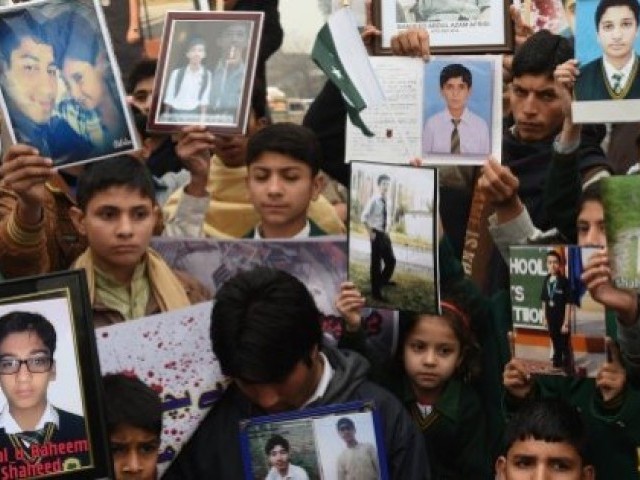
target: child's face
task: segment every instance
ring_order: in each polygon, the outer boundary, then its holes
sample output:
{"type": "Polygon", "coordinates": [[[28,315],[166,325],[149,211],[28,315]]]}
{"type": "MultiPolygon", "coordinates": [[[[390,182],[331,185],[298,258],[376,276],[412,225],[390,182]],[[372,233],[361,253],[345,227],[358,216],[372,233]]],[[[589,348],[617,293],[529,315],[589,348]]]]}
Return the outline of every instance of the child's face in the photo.
{"type": "Polygon", "coordinates": [[[282,154],[274,152],[264,152],[249,167],[248,172],[247,183],[250,199],[261,219],[262,226],[265,230],[274,229],[293,236],[303,228],[306,222],[309,203],[318,197],[321,186],[321,178],[317,175],[313,175],[311,169],[307,164],[282,154]]]}
{"type": "MultiPolygon", "coordinates": [[[[31,373],[28,369],[26,364],[21,364],[19,370],[15,374],[0,375],[0,386],[8,402],[11,413],[15,416],[16,412],[25,411],[44,411],[47,401],[47,391],[49,382],[56,378],[55,363],[48,372],[38,373],[31,373]]],[[[36,333],[27,331],[8,334],[0,343],[0,359],[4,360],[9,358],[23,360],[33,357],[50,357],[50,352],[41,339],[36,333]]]]}
{"type": "Polygon", "coordinates": [[[530,438],[523,441],[516,441],[507,452],[507,457],[500,456],[496,463],[497,480],[532,480],[536,479],[555,480],[589,480],[594,478],[592,466],[583,467],[581,458],[577,450],[569,444],[564,442],[547,442],[530,438]]]}
{"type": "Polygon", "coordinates": [[[156,468],[160,441],[158,437],[155,433],[132,426],[128,425],[119,425],[110,435],[110,443],[113,457],[116,480],[155,480],[156,476],[156,468]]]}
{"type": "Polygon", "coordinates": [[[440,392],[445,384],[453,375],[456,369],[461,364],[461,348],[460,343],[449,324],[447,319],[438,316],[422,315],[417,322],[414,328],[407,337],[404,344],[404,366],[415,391],[419,395],[428,395],[440,392]]]}
{"type": "Polygon", "coordinates": [[[546,257],[546,262],[547,272],[551,275],[558,275],[560,270],[560,263],[557,257],[553,255],[550,255],[546,257]]]}
{"type": "Polygon", "coordinates": [[[186,55],[190,63],[194,65],[200,65],[206,55],[205,44],[193,44],[189,49],[186,55]]]}
{"type": "Polygon", "coordinates": [[[89,201],[84,212],[80,213],[75,222],[80,232],[86,236],[96,265],[106,273],[114,274],[124,269],[129,270],[137,265],[141,260],[149,245],[155,223],[158,210],[150,198],[143,196],[140,191],[126,186],[113,186],[95,194],[89,201]]]}
{"type": "Polygon", "coordinates": [[[105,98],[105,85],[103,77],[103,73],[99,67],[85,61],[70,58],[64,61],[63,69],[63,73],[71,94],[73,98],[81,104],[85,108],[89,110],[96,109],[105,98]]]}
{"type": "Polygon", "coordinates": [[[606,9],[600,20],[597,33],[599,42],[604,52],[605,57],[610,61],[627,61],[633,53],[634,42],[638,32],[638,26],[633,12],[629,6],[623,5],[618,6],[612,6],[606,9]]]}
{"type": "Polygon", "coordinates": [[[583,246],[606,246],[607,242],[605,229],[604,210],[602,204],[598,201],[593,200],[584,202],[577,219],[578,245],[583,246]]]}
{"type": "Polygon", "coordinates": [[[280,472],[284,474],[287,473],[289,462],[289,452],[281,445],[276,445],[269,453],[268,460],[270,465],[275,468],[280,472]]]}

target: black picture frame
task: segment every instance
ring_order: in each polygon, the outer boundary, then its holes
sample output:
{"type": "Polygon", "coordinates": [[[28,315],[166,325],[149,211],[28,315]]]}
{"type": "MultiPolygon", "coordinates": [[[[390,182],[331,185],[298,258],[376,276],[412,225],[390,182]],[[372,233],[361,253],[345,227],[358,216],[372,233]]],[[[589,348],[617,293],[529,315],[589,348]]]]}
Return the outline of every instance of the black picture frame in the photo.
{"type": "Polygon", "coordinates": [[[336,442],[342,442],[336,426],[347,419],[355,426],[359,443],[365,443],[374,448],[377,455],[380,480],[389,480],[389,476],[382,423],[374,402],[365,400],[305,409],[250,418],[240,422],[240,442],[246,480],[254,480],[258,478],[265,478],[267,469],[264,450],[267,441],[272,435],[291,436],[288,440],[290,445],[289,457],[290,465],[295,465],[296,459],[301,457],[303,449],[306,460],[302,464],[310,479],[335,478],[335,474],[327,472],[336,462],[336,442]],[[304,448],[299,444],[298,440],[305,443],[304,448]]]}
{"type": "MultiPolygon", "coordinates": [[[[395,0],[372,0],[374,21],[375,25],[381,30],[382,34],[376,42],[374,48],[374,54],[379,55],[391,55],[390,38],[401,29],[417,26],[429,30],[430,40],[430,51],[434,54],[456,54],[507,53],[513,52],[514,46],[514,32],[509,10],[510,0],[490,0],[491,4],[488,8],[478,7],[479,14],[477,19],[462,20],[465,16],[460,14],[457,20],[450,19],[450,15],[436,20],[419,20],[402,18],[398,19],[399,15],[414,16],[418,13],[409,13],[395,0]],[[499,8],[496,14],[486,14],[493,8],[499,8]],[[491,29],[490,22],[503,23],[491,29]]],[[[434,5],[438,4],[438,0],[433,0],[434,5]]]]}
{"type": "Polygon", "coordinates": [[[251,99],[264,18],[264,12],[197,11],[193,12],[168,12],[163,32],[153,98],[147,125],[148,130],[160,132],[177,132],[188,125],[204,125],[212,132],[222,134],[246,134],[251,106],[251,99]],[[198,44],[204,45],[204,55],[199,62],[199,78],[190,77],[198,89],[197,98],[190,98],[185,105],[181,87],[188,76],[185,60],[197,37],[198,44]],[[244,31],[245,38],[240,48],[235,44],[228,29],[235,27],[244,31]],[[220,42],[228,42],[225,46],[220,42]]]}
{"type": "MultiPolygon", "coordinates": [[[[59,425],[49,443],[43,443],[52,447],[45,453],[34,455],[29,463],[49,464],[50,471],[59,465],[78,468],[62,471],[51,471],[45,474],[28,475],[28,478],[95,479],[114,478],[106,424],[100,371],[87,284],[84,270],[73,270],[39,276],[29,277],[4,282],[0,291],[0,315],[18,311],[25,311],[38,313],[46,318],[56,330],[57,343],[54,355],[55,377],[47,386],[47,399],[59,416],[59,425]],[[75,403],[78,409],[74,412],[64,404],[60,407],[60,402],[75,403]],[[72,436],[83,427],[86,438],[72,436]],[[64,385],[59,386],[60,393],[54,392],[54,386],[59,382],[64,385]],[[80,398],[74,398],[76,385],[80,398]],[[66,454],[60,453],[63,442],[66,454]],[[71,443],[73,451],[68,450],[71,443]]],[[[0,450],[4,454],[11,454],[16,468],[25,467],[26,460],[16,463],[16,453],[22,444],[12,443],[13,449],[0,450]]],[[[2,459],[3,468],[10,468],[9,459],[2,459]]],[[[8,436],[11,443],[16,440],[2,430],[0,437],[8,436]]]]}

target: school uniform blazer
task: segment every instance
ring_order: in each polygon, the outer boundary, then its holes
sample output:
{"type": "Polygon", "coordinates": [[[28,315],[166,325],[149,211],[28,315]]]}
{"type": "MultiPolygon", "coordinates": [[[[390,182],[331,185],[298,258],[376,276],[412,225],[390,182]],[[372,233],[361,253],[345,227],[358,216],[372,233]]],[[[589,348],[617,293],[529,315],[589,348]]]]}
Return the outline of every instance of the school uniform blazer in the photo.
{"type": "MultiPolygon", "coordinates": [[[[616,99],[611,96],[607,87],[607,80],[602,57],[600,57],[588,63],[580,69],[580,74],[576,80],[575,93],[576,100],[581,101],[603,100],[616,99]]],[[[640,66],[640,58],[636,56],[635,61],[635,65],[632,71],[633,78],[627,92],[622,99],[640,99],[640,80],[637,73],[640,66]]]]}
{"type": "MultiPolygon", "coordinates": [[[[328,234],[319,227],[316,223],[309,219],[310,229],[309,233],[309,237],[316,237],[325,236],[328,234]]],[[[255,226],[241,238],[255,238],[255,226]]]]}
{"type": "MultiPolygon", "coordinates": [[[[84,417],[72,413],[58,408],[54,407],[59,417],[59,426],[55,430],[49,441],[45,444],[53,447],[73,443],[75,452],[43,457],[41,461],[45,462],[54,462],[60,459],[62,466],[69,469],[90,465],[90,457],[89,453],[90,447],[84,417]],[[83,445],[81,442],[83,441],[87,442],[83,445]]],[[[14,453],[14,448],[9,436],[2,427],[0,430],[0,451],[6,448],[11,458],[15,458],[14,453]]],[[[17,467],[28,462],[26,459],[22,461],[9,462],[17,467]]]]}

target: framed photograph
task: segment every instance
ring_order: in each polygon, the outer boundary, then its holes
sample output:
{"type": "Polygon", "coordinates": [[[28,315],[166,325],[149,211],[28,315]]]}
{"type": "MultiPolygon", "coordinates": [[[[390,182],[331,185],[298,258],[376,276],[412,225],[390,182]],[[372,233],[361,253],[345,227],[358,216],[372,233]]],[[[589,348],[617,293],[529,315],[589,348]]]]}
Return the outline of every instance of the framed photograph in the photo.
{"type": "MultiPolygon", "coordinates": [[[[572,110],[574,122],[581,123],[614,122],[633,122],[640,121],[640,79],[638,74],[640,66],[640,42],[638,38],[638,23],[635,15],[629,5],[618,5],[598,10],[599,0],[577,0],[577,24],[584,26],[576,31],[575,40],[576,57],[579,63],[580,74],[576,80],[572,110]]],[[[637,1],[631,2],[637,6],[637,1]]]]}
{"type": "Polygon", "coordinates": [[[377,54],[391,54],[391,38],[400,31],[415,26],[426,28],[429,32],[431,53],[438,54],[491,53],[504,53],[513,51],[513,28],[509,13],[510,0],[469,0],[465,1],[455,0],[377,0],[373,3],[375,22],[382,33],[377,48],[377,54]]]}
{"type": "Polygon", "coordinates": [[[367,306],[435,314],[439,309],[438,264],[436,226],[436,214],[438,207],[437,170],[433,168],[425,168],[375,163],[351,162],[350,202],[349,209],[348,270],[349,276],[366,299],[367,306]]]}
{"type": "Polygon", "coordinates": [[[501,159],[502,131],[502,64],[499,56],[466,57],[462,56],[437,56],[424,64],[422,136],[422,157],[427,164],[481,165],[490,153],[496,159],[501,159]]]}
{"type": "Polygon", "coordinates": [[[176,10],[189,11],[198,10],[199,4],[198,0],[102,0],[101,3],[115,54],[126,85],[132,68],[143,58],[158,59],[160,41],[164,24],[165,15],[168,10],[176,10]]]}
{"type": "Polygon", "coordinates": [[[0,104],[12,142],[29,144],[38,149],[40,155],[52,158],[54,165],[61,168],[104,158],[140,148],[138,136],[126,102],[119,69],[110,45],[102,12],[97,0],[79,0],[72,2],[64,0],[36,0],[0,10],[0,104]]]}
{"type": "Polygon", "coordinates": [[[580,277],[584,266],[598,247],[580,247],[572,245],[552,245],[548,246],[510,246],[510,270],[512,313],[514,332],[514,356],[524,360],[530,373],[594,377],[605,359],[605,314],[603,305],[592,299],[580,277]]]}
{"type": "Polygon", "coordinates": [[[225,134],[237,134],[246,132],[250,109],[251,96],[262,29],[264,12],[168,12],[166,19],[151,109],[147,126],[149,130],[169,132],[175,132],[187,125],[205,125],[215,132],[225,134]]]}
{"type": "Polygon", "coordinates": [[[385,480],[389,478],[380,420],[372,402],[353,402],[254,418],[241,422],[240,435],[246,480],[261,480],[273,478],[290,478],[316,480],[337,480],[345,478],[361,478],[385,480]]]}
{"type": "Polygon", "coordinates": [[[100,478],[113,478],[101,391],[100,375],[94,330],[91,320],[91,310],[84,271],[77,270],[4,282],[0,291],[0,462],[4,478],[47,478],[51,476],[73,479],[100,478]]]}

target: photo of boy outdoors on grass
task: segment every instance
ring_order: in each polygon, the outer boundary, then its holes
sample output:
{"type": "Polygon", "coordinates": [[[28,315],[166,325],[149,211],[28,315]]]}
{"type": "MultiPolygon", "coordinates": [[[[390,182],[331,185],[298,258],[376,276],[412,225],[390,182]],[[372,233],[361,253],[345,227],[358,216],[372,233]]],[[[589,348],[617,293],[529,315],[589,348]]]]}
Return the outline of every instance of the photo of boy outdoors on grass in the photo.
{"type": "Polygon", "coordinates": [[[391,165],[353,162],[350,195],[349,254],[349,277],[365,297],[367,306],[401,309],[424,312],[435,312],[438,294],[435,279],[437,275],[437,243],[435,237],[435,214],[437,207],[436,175],[435,170],[391,165]]]}

